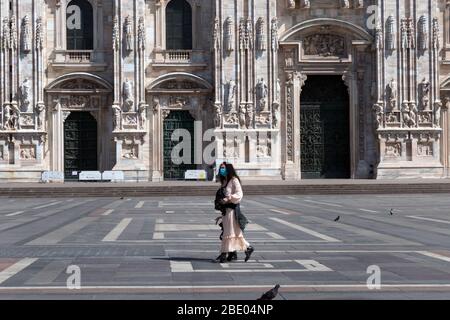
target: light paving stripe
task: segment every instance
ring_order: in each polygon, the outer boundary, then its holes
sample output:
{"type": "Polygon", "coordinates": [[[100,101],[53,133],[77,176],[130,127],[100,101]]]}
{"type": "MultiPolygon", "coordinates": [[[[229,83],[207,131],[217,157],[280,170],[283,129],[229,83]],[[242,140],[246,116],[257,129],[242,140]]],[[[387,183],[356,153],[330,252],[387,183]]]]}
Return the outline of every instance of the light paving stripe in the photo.
{"type": "Polygon", "coordinates": [[[72,262],[72,260],[61,260],[57,259],[59,260],[52,261],[30,279],[25,282],[26,285],[47,285],[52,283],[61,273],[66,271],[67,266],[69,266],[72,262]]]}
{"type": "Polygon", "coordinates": [[[272,232],[269,232],[266,234],[275,239],[286,239],[286,238],[276,233],[272,232]]]}
{"type": "Polygon", "coordinates": [[[119,238],[122,233],[130,223],[132,220],[132,218],[124,218],[117,226],[106,235],[102,241],[106,242],[110,242],[115,241],[119,238]]]}
{"type": "Polygon", "coordinates": [[[23,211],[17,211],[19,212],[15,212],[10,214],[5,215],[8,217],[16,216],[21,214],[25,212],[23,211]]]}
{"type": "Polygon", "coordinates": [[[24,258],[4,270],[0,272],[0,284],[1,284],[7,280],[20,272],[29,266],[37,260],[39,260],[36,258],[24,258]]]}
{"type": "Polygon", "coordinates": [[[158,240],[164,239],[165,237],[164,233],[162,232],[155,232],[153,235],[153,239],[158,240]]]}
{"type": "Polygon", "coordinates": [[[328,272],[333,271],[333,270],[314,260],[296,260],[296,262],[303,266],[308,270],[311,271],[324,272],[328,272]]]}
{"type": "Polygon", "coordinates": [[[90,224],[98,218],[89,217],[85,217],[64,226],[51,232],[46,234],[43,236],[26,243],[26,245],[53,245],[59,243],[59,242],[90,224]]]}
{"type": "Polygon", "coordinates": [[[56,205],[61,203],[63,201],[57,201],[55,202],[54,202],[44,205],[33,208],[35,209],[40,209],[56,205]]]}
{"type": "Polygon", "coordinates": [[[444,261],[449,262],[450,262],[450,257],[445,256],[431,252],[427,251],[417,251],[417,253],[430,257],[444,261]]]}
{"type": "MultiPolygon", "coordinates": [[[[194,292],[197,290],[207,290],[210,292],[230,292],[230,290],[245,290],[254,289],[258,291],[273,288],[273,283],[268,284],[254,285],[213,285],[195,286],[191,285],[179,286],[175,285],[171,286],[82,286],[76,293],[85,293],[102,291],[128,293],[133,290],[139,291],[143,293],[161,293],[161,290],[171,291],[173,293],[180,293],[180,289],[184,292],[194,292]]],[[[287,289],[303,291],[308,289],[314,292],[319,291],[327,291],[334,290],[339,291],[342,289],[350,289],[361,291],[374,292],[367,285],[357,284],[303,284],[298,285],[294,284],[292,285],[283,285],[282,287],[287,289]]],[[[68,289],[67,286],[34,286],[12,287],[0,287],[0,292],[15,292],[19,293],[26,292],[41,292],[48,293],[52,292],[57,293],[73,293],[73,290],[68,289]]],[[[444,284],[382,284],[380,290],[397,290],[402,291],[406,289],[412,290],[416,289],[421,291],[425,289],[446,289],[450,290],[450,283],[444,284]]]]}
{"type": "Polygon", "coordinates": [[[171,271],[175,273],[182,272],[194,272],[194,270],[191,262],[175,261],[170,261],[170,263],[171,271]]]}
{"type": "Polygon", "coordinates": [[[367,209],[360,208],[359,210],[362,211],[372,213],[377,213],[379,212],[367,209]]]}
{"type": "Polygon", "coordinates": [[[160,224],[164,223],[164,219],[156,219],[156,223],[160,224]]]}
{"type": "Polygon", "coordinates": [[[111,214],[114,210],[115,209],[110,209],[106,210],[103,214],[102,212],[102,216],[107,216],[111,214]]]}
{"type": "Polygon", "coordinates": [[[314,203],[318,204],[331,206],[336,207],[344,207],[341,205],[335,204],[323,202],[311,200],[303,200],[306,202],[314,203]]]}
{"type": "Polygon", "coordinates": [[[417,216],[406,216],[409,218],[415,219],[428,221],[437,222],[439,223],[450,224],[450,221],[436,219],[428,218],[417,216]]]}
{"type": "Polygon", "coordinates": [[[325,241],[332,242],[341,242],[341,241],[335,238],[327,236],[310,229],[291,223],[277,218],[270,218],[271,220],[290,227],[308,234],[321,239],[325,241]]]}
{"type": "Polygon", "coordinates": [[[135,207],[137,209],[142,208],[145,202],[146,201],[141,201],[137,203],[135,207]]]}
{"type": "Polygon", "coordinates": [[[283,210],[275,209],[271,209],[272,212],[280,213],[286,215],[291,215],[291,213],[287,211],[283,210]]]}

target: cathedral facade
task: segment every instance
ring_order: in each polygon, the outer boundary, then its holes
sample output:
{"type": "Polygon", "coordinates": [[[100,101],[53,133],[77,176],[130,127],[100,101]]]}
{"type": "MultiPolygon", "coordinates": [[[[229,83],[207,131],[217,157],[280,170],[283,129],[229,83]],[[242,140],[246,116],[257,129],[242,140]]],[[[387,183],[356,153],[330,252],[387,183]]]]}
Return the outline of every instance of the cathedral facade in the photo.
{"type": "Polygon", "coordinates": [[[450,105],[450,2],[442,0],[126,0],[0,0],[0,181],[39,181],[43,172],[61,172],[67,180],[75,179],[81,171],[122,171],[128,181],[183,180],[186,170],[203,169],[212,177],[216,163],[227,161],[234,163],[242,176],[253,179],[299,180],[320,178],[361,179],[446,178],[450,164],[450,127],[448,109],[450,105]]]}

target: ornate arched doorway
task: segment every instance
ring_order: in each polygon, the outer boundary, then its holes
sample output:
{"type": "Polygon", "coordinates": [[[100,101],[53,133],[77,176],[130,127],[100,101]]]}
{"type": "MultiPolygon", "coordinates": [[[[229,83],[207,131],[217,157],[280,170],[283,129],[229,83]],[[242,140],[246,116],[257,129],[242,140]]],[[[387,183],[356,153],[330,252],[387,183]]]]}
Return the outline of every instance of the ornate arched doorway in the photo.
{"type": "Polygon", "coordinates": [[[110,170],[115,162],[112,156],[112,120],[111,100],[112,86],[100,77],[85,73],[72,73],[58,78],[49,85],[46,90],[47,96],[47,104],[51,107],[49,111],[49,129],[51,157],[51,171],[65,172],[66,176],[71,175],[72,171],[110,170]],[[89,156],[85,155],[86,152],[94,153],[89,156]]]}

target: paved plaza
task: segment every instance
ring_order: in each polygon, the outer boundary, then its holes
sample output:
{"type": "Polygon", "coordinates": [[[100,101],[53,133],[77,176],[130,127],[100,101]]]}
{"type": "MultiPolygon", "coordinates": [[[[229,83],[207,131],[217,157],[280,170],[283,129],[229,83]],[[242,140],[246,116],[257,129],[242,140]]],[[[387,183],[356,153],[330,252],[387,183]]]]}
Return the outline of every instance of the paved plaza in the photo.
{"type": "Polygon", "coordinates": [[[257,249],[247,264],[241,252],[237,262],[221,264],[211,262],[218,254],[220,229],[214,223],[217,213],[213,211],[212,195],[201,197],[121,198],[53,198],[49,193],[48,198],[26,199],[0,198],[0,299],[243,299],[254,300],[277,283],[281,284],[279,299],[450,299],[450,198],[445,195],[252,196],[243,197],[242,210],[252,222],[245,233],[247,240],[257,249]],[[367,283],[369,266],[378,266],[381,271],[381,289],[368,290],[367,283]],[[81,289],[69,289],[73,275],[73,268],[79,268],[81,289]]]}

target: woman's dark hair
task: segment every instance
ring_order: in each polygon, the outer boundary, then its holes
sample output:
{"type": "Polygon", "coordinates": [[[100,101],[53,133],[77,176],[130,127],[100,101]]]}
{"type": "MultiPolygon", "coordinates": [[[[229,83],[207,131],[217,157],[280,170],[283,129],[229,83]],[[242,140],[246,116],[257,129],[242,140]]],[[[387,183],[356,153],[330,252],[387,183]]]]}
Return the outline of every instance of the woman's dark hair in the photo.
{"type": "Polygon", "coordinates": [[[227,172],[227,177],[222,177],[224,176],[219,175],[220,182],[222,183],[226,180],[225,179],[230,182],[232,178],[236,178],[241,182],[240,178],[237,173],[234,167],[231,163],[223,162],[220,166],[219,168],[224,165],[225,165],[227,172]]]}

